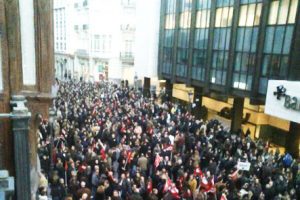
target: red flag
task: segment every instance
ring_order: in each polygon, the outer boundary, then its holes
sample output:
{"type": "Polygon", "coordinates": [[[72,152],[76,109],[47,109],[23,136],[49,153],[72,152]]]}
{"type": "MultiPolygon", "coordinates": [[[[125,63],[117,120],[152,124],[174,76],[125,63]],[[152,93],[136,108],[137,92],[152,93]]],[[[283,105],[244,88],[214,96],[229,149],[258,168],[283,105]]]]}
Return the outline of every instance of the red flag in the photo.
{"type": "Polygon", "coordinates": [[[154,165],[156,169],[159,165],[159,163],[164,159],[160,156],[158,155],[160,154],[157,154],[155,160],[154,165]]]}
{"type": "Polygon", "coordinates": [[[215,185],[214,182],[214,175],[210,180],[206,186],[205,192],[210,193],[215,193],[216,191],[215,185]]]}
{"type": "Polygon", "coordinates": [[[163,190],[164,193],[168,191],[170,188],[172,184],[172,183],[171,179],[168,179],[165,184],[163,190]]]}
{"type": "Polygon", "coordinates": [[[227,198],[225,194],[223,192],[220,198],[220,200],[227,200],[227,198]]]}
{"type": "Polygon", "coordinates": [[[152,182],[151,178],[148,182],[147,187],[147,192],[150,193],[151,193],[153,188],[152,182]]]}
{"type": "Polygon", "coordinates": [[[175,184],[171,184],[170,193],[171,193],[173,198],[176,199],[180,199],[179,192],[180,191],[176,188],[175,184]]]}
{"type": "Polygon", "coordinates": [[[194,176],[196,177],[197,176],[202,177],[203,175],[202,171],[201,171],[200,167],[197,167],[194,171],[194,176]]]}
{"type": "Polygon", "coordinates": [[[64,167],[66,172],[68,169],[68,164],[66,160],[65,162],[65,166],[64,167]]]}
{"type": "Polygon", "coordinates": [[[164,147],[164,151],[172,151],[173,149],[173,145],[168,145],[165,149],[164,147]]]}
{"type": "Polygon", "coordinates": [[[106,158],[106,156],[104,148],[102,148],[100,152],[102,160],[105,160],[106,158]]]}

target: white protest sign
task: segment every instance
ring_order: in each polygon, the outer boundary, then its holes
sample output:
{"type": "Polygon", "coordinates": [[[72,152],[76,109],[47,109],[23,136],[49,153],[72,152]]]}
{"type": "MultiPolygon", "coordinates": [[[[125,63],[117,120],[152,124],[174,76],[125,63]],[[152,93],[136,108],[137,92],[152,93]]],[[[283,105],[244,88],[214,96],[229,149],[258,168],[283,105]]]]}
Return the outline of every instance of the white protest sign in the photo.
{"type": "Polygon", "coordinates": [[[247,162],[238,162],[237,169],[240,170],[249,171],[250,169],[251,163],[247,162]]]}

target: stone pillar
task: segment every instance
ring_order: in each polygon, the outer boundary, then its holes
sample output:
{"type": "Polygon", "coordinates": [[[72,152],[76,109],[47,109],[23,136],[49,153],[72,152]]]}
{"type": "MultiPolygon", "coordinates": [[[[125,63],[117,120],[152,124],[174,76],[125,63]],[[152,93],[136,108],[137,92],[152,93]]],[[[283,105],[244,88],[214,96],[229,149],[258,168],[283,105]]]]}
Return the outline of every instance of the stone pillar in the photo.
{"type": "Polygon", "coordinates": [[[243,112],[244,102],[244,98],[239,97],[235,97],[234,99],[231,118],[231,130],[232,132],[236,132],[241,129],[242,122],[243,118],[243,112]]]}
{"type": "Polygon", "coordinates": [[[12,118],[13,129],[14,141],[14,155],[15,161],[16,183],[16,199],[29,200],[31,199],[30,169],[29,148],[28,131],[29,133],[29,121],[31,114],[25,106],[26,101],[24,96],[12,96],[11,104],[15,107],[13,107],[12,118]]]}
{"type": "Polygon", "coordinates": [[[143,93],[143,95],[146,97],[150,97],[150,91],[151,79],[147,77],[144,77],[143,93]]]}
{"type": "Polygon", "coordinates": [[[297,158],[299,157],[299,153],[300,137],[300,124],[294,122],[290,122],[290,129],[287,138],[286,144],[286,148],[287,152],[289,152],[292,156],[297,158]]]}
{"type": "Polygon", "coordinates": [[[166,92],[166,96],[165,100],[170,101],[172,100],[172,96],[173,84],[169,81],[171,80],[166,80],[166,85],[165,86],[166,92]]]}
{"type": "Polygon", "coordinates": [[[198,119],[202,118],[201,114],[202,98],[202,88],[198,87],[194,87],[194,99],[193,101],[195,105],[196,106],[192,108],[192,114],[198,119]]]}

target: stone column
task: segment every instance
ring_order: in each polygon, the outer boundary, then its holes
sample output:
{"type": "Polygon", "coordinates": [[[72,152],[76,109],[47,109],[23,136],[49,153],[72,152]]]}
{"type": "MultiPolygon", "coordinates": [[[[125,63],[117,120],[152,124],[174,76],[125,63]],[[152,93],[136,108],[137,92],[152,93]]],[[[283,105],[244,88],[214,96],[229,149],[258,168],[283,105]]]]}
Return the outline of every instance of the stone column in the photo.
{"type": "Polygon", "coordinates": [[[30,169],[29,148],[28,131],[29,133],[29,121],[31,114],[25,104],[26,101],[24,96],[12,96],[11,104],[13,105],[12,120],[14,140],[14,154],[15,162],[16,184],[16,199],[29,200],[31,199],[30,169]]]}
{"type": "Polygon", "coordinates": [[[244,98],[239,97],[235,97],[234,99],[232,111],[231,126],[231,130],[232,132],[236,132],[241,129],[242,122],[243,116],[244,98]]]}
{"type": "Polygon", "coordinates": [[[172,96],[173,84],[169,81],[171,80],[166,80],[166,86],[165,84],[166,92],[166,96],[165,100],[170,101],[172,101],[172,96]]]}
{"type": "Polygon", "coordinates": [[[146,97],[150,97],[150,88],[151,82],[150,84],[151,80],[151,79],[147,77],[144,77],[143,93],[143,95],[146,97]]]}
{"type": "Polygon", "coordinates": [[[290,129],[287,138],[286,144],[286,148],[287,152],[289,152],[292,156],[297,158],[299,157],[299,153],[300,137],[300,124],[294,122],[290,122],[290,129]]]}

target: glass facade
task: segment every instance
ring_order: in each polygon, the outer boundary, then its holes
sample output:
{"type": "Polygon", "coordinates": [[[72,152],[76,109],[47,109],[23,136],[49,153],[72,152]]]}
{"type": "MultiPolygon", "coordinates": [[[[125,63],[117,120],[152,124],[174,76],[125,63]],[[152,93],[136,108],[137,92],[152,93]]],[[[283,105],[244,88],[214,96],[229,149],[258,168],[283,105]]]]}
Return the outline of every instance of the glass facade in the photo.
{"type": "Polygon", "coordinates": [[[214,1],[208,0],[161,0],[165,7],[163,15],[164,28],[161,34],[162,42],[160,46],[162,54],[160,64],[162,73],[172,76],[187,78],[198,81],[194,84],[206,83],[208,87],[220,88],[220,92],[224,86],[230,90],[238,90],[246,93],[253,92],[265,95],[267,88],[268,79],[286,79],[289,75],[291,47],[294,36],[298,4],[298,0],[272,0],[268,1],[258,0],[218,0],[214,1]],[[187,77],[189,71],[190,77],[187,77]]]}
{"type": "Polygon", "coordinates": [[[298,4],[298,0],[277,0],[271,2],[269,12],[265,36],[263,60],[261,68],[261,74],[259,82],[259,93],[265,94],[267,90],[267,84],[269,79],[285,79],[288,74],[288,67],[289,57],[294,28],[295,21],[298,4]]]}
{"type": "Polygon", "coordinates": [[[189,39],[191,24],[191,18],[192,0],[181,0],[179,4],[179,23],[178,38],[176,66],[176,75],[182,77],[187,77],[188,61],[189,39]]]}
{"type": "Polygon", "coordinates": [[[229,48],[231,35],[231,29],[233,13],[233,1],[225,0],[218,0],[217,3],[214,31],[213,40],[213,45],[212,60],[210,76],[211,76],[210,82],[214,84],[225,85],[227,80],[226,79],[227,75],[228,63],[229,48]]]}
{"type": "Polygon", "coordinates": [[[205,80],[205,76],[207,61],[208,41],[209,31],[210,15],[211,1],[209,0],[197,0],[197,5],[195,31],[195,38],[193,48],[194,48],[193,53],[192,74],[192,79],[203,81],[205,80]]]}
{"type": "Polygon", "coordinates": [[[240,9],[236,39],[235,56],[233,71],[233,76],[232,87],[243,90],[252,90],[252,84],[255,66],[257,46],[258,42],[258,34],[262,9],[262,5],[261,0],[255,1],[245,1],[241,2],[240,9]]]}
{"type": "Polygon", "coordinates": [[[163,42],[163,51],[162,49],[163,59],[162,72],[169,74],[171,74],[172,70],[173,49],[175,33],[175,28],[176,20],[175,22],[176,12],[176,0],[167,0],[166,3],[164,19],[165,19],[164,33],[163,42]]]}

